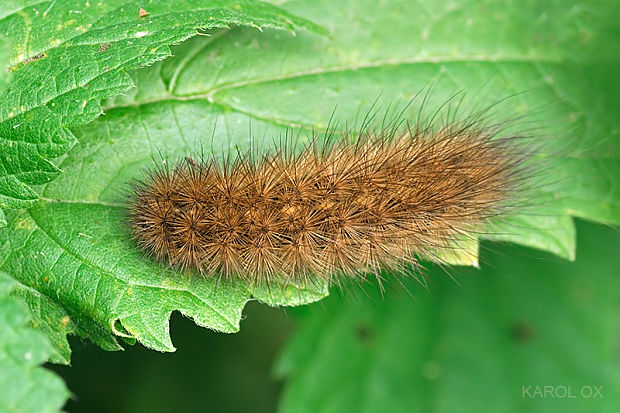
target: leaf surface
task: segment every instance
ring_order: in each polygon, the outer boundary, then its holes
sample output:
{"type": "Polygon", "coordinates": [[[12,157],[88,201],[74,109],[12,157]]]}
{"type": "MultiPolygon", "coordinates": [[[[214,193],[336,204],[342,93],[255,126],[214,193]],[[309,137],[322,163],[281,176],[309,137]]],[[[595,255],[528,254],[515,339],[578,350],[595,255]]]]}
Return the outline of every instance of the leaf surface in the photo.
{"type": "Polygon", "coordinates": [[[0,412],[27,412],[38,413],[59,411],[70,394],[61,379],[49,370],[44,369],[40,365],[46,362],[53,351],[52,346],[44,334],[27,326],[30,318],[28,311],[23,303],[9,295],[15,284],[6,274],[0,272],[0,319],[2,326],[0,333],[0,412]]]}

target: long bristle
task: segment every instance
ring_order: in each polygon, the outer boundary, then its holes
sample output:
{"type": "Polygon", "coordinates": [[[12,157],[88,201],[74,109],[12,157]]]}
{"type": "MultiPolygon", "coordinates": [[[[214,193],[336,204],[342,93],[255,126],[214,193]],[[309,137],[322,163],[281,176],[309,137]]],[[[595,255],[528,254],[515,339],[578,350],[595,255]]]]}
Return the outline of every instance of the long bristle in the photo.
{"type": "Polygon", "coordinates": [[[437,131],[411,128],[401,133],[391,129],[383,133],[370,132],[318,144],[318,139],[300,152],[285,149],[253,158],[253,153],[222,161],[214,159],[186,159],[169,169],[159,166],[150,171],[145,181],[136,183],[130,209],[130,222],[134,236],[145,251],[177,268],[197,270],[205,276],[261,282],[279,281],[305,284],[318,278],[331,283],[341,277],[353,278],[402,267],[403,263],[416,263],[416,257],[432,254],[443,248],[451,248],[458,237],[482,229],[490,218],[501,213],[517,186],[520,158],[510,138],[496,138],[496,128],[479,126],[476,122],[466,125],[454,123],[437,131]]]}

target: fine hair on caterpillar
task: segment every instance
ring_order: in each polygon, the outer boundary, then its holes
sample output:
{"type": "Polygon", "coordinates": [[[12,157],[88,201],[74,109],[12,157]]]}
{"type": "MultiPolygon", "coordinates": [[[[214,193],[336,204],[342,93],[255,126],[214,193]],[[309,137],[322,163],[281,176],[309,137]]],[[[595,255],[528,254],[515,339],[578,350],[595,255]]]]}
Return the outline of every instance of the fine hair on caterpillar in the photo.
{"type": "Polygon", "coordinates": [[[324,134],[313,134],[308,145],[292,145],[287,137],[272,152],[239,151],[222,159],[214,156],[187,156],[176,162],[161,162],[148,169],[145,177],[133,183],[128,216],[133,237],[144,252],[171,267],[225,280],[243,280],[251,283],[307,285],[316,281],[338,283],[344,280],[365,280],[370,274],[380,281],[382,272],[410,273],[420,257],[432,257],[458,247],[458,240],[484,233],[490,220],[517,206],[525,172],[524,161],[528,156],[520,135],[503,134],[510,121],[492,123],[481,111],[458,121],[453,114],[437,122],[434,117],[409,121],[401,115],[378,126],[373,125],[374,114],[367,116],[361,128],[339,133],[333,127],[324,134]]]}

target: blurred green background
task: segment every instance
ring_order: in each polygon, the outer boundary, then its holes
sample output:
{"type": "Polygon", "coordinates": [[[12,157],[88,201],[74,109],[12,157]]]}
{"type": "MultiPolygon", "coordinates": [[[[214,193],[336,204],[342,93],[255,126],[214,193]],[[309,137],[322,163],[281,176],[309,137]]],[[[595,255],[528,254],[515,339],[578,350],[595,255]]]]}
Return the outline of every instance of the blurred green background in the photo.
{"type": "Polygon", "coordinates": [[[616,263],[620,249],[620,231],[579,220],[577,261],[570,262],[539,251],[508,244],[483,242],[480,271],[472,268],[449,268],[449,276],[440,268],[427,268],[428,290],[411,280],[404,282],[414,297],[392,281],[382,299],[374,287],[347,290],[344,294],[334,291],[325,301],[294,310],[274,309],[254,302],[247,306],[240,334],[217,334],[201,328],[176,313],[172,320],[171,333],[178,352],[162,355],[135,344],[123,352],[106,352],[89,343],[73,340],[72,366],[49,366],[63,377],[75,395],[65,408],[70,412],[275,411],[279,405],[281,411],[499,411],[615,412],[620,404],[620,325],[620,273],[616,263]],[[523,386],[570,386],[574,398],[562,397],[562,389],[554,389],[554,397],[529,397],[523,393],[523,386]],[[582,386],[602,386],[601,397],[581,397],[582,386]]]}

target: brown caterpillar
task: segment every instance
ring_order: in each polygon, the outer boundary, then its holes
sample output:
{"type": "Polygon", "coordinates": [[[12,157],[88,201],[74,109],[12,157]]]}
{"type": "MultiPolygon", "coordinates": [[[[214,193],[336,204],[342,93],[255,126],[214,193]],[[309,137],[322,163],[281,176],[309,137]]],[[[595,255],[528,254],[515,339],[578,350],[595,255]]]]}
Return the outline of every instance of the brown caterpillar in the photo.
{"type": "Polygon", "coordinates": [[[324,140],[315,139],[299,153],[286,149],[263,155],[247,153],[222,161],[211,157],[197,161],[188,157],[171,167],[160,165],[149,171],[145,180],[134,183],[129,215],[133,236],[144,251],[176,268],[197,270],[204,276],[261,283],[273,281],[304,283],[319,279],[329,282],[375,274],[378,278],[381,270],[399,271],[406,264],[416,264],[417,258],[452,248],[457,237],[481,231],[491,217],[503,212],[519,186],[523,159],[510,136],[498,138],[501,126],[484,126],[481,121],[453,122],[437,130],[426,127],[407,127],[403,132],[394,127],[372,130],[324,140]]]}

